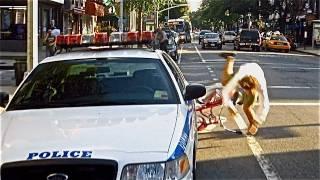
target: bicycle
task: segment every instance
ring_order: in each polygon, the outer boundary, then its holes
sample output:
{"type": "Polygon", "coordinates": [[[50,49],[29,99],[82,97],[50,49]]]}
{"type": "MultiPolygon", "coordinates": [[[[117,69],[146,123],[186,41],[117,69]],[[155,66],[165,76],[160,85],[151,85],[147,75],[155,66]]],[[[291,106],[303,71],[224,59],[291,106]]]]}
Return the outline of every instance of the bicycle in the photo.
{"type": "MultiPolygon", "coordinates": [[[[230,129],[224,126],[223,121],[226,121],[227,119],[221,115],[223,108],[224,108],[223,103],[222,93],[221,90],[215,89],[215,92],[213,96],[209,102],[205,103],[201,102],[200,100],[196,100],[196,102],[201,105],[200,106],[196,108],[197,115],[198,119],[197,124],[197,128],[198,132],[201,132],[211,125],[215,125],[219,124],[224,130],[238,134],[242,134],[241,130],[236,130],[230,129]],[[219,107],[217,106],[221,106],[218,115],[215,115],[214,111],[213,111],[215,107],[219,107]],[[204,111],[210,112],[207,114],[204,111]]],[[[214,129],[215,127],[211,128],[214,129]]]]}

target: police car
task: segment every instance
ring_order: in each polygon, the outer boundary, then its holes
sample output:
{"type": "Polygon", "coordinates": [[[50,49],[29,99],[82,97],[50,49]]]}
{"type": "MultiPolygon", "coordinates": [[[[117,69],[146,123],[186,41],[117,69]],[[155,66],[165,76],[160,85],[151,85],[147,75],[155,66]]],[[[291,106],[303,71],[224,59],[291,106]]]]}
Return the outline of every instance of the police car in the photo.
{"type": "MultiPolygon", "coordinates": [[[[114,179],[121,180],[150,179],[154,180],[163,179],[195,179],[195,157],[197,138],[194,99],[202,96],[206,93],[203,85],[188,84],[175,62],[165,53],[161,51],[151,51],[140,49],[119,49],[117,50],[102,50],[74,52],[59,55],[45,59],[24,79],[1,115],[1,180],[39,179],[58,180],[75,180],[82,179],[89,180],[114,179]]],[[[2,93],[0,100],[0,105],[9,99],[2,93]]]]}

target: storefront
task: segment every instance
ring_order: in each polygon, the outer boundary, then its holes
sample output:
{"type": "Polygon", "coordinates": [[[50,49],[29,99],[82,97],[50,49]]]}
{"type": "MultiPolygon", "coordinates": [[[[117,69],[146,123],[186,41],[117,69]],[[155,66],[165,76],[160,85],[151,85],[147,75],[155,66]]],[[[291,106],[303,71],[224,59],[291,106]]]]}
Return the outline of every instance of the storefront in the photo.
{"type": "Polygon", "coordinates": [[[313,29],[312,44],[312,46],[313,48],[318,47],[320,47],[320,20],[314,20],[312,21],[313,29]]]}
{"type": "Polygon", "coordinates": [[[63,8],[64,0],[39,0],[38,19],[39,33],[39,37],[40,39],[44,39],[46,35],[48,29],[51,28],[55,27],[61,30],[62,30],[63,26],[63,8]]]}
{"type": "Polygon", "coordinates": [[[0,46],[0,51],[19,52],[25,52],[26,50],[27,27],[27,6],[25,1],[25,3],[21,2],[19,3],[15,3],[18,5],[14,5],[10,2],[8,1],[6,2],[4,1],[0,3],[0,44],[5,44],[5,46],[0,46]]]}

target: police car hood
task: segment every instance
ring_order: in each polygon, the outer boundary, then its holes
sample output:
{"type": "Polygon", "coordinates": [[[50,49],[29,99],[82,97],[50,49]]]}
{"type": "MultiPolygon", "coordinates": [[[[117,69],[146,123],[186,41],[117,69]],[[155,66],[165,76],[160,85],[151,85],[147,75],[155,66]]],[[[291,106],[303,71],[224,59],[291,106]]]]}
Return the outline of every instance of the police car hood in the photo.
{"type": "Polygon", "coordinates": [[[92,107],[45,109],[14,111],[9,111],[2,114],[2,135],[2,162],[6,161],[4,157],[8,160],[23,160],[27,159],[28,154],[33,152],[74,151],[80,151],[84,150],[88,151],[92,151],[92,157],[95,158],[95,152],[100,152],[107,151],[135,153],[142,152],[152,152],[167,153],[173,134],[177,117],[177,109],[178,105],[140,105],[138,106],[92,107]]]}

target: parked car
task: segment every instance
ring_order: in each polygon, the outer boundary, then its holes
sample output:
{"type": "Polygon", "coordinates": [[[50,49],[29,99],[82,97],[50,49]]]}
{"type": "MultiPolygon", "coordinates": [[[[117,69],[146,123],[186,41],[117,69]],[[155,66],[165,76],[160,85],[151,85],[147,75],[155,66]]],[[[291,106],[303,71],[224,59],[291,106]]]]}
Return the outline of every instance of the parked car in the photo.
{"type": "Polygon", "coordinates": [[[241,50],[241,48],[249,48],[253,50],[254,51],[260,51],[261,43],[262,43],[260,34],[258,30],[256,29],[242,29],[242,30],[236,38],[234,44],[234,49],[237,50],[241,50]]]}
{"type": "Polygon", "coordinates": [[[288,41],[290,44],[291,49],[289,50],[295,50],[297,48],[297,44],[295,39],[294,36],[287,35],[285,36],[288,41]]]}
{"type": "Polygon", "coordinates": [[[280,51],[289,52],[291,47],[290,44],[290,42],[282,35],[272,35],[270,39],[271,40],[265,40],[263,44],[263,49],[267,50],[267,51],[271,50],[275,50],[280,51]]]}
{"type": "Polygon", "coordinates": [[[223,43],[234,43],[234,41],[236,37],[236,33],[233,31],[225,31],[223,34],[223,38],[222,36],[223,40],[222,38],[223,43]]]}
{"type": "Polygon", "coordinates": [[[201,43],[202,43],[202,49],[205,49],[207,47],[216,47],[218,49],[222,49],[222,42],[220,37],[218,33],[205,33],[203,39],[201,43]]]}
{"type": "MultiPolygon", "coordinates": [[[[164,51],[157,50],[153,52],[139,49],[121,49],[104,51],[81,51],[62,54],[44,59],[37,65],[21,84],[0,116],[2,128],[1,179],[5,180],[38,179],[62,180],[71,177],[75,179],[98,180],[105,179],[109,180],[132,179],[195,179],[196,174],[196,153],[197,137],[195,107],[195,99],[205,95],[207,89],[202,85],[188,83],[178,67],[164,51]]],[[[9,95],[2,94],[0,100],[0,106],[9,101],[9,95]]]]}
{"type": "Polygon", "coordinates": [[[199,36],[199,43],[200,45],[205,33],[209,33],[212,31],[208,30],[201,30],[199,36]]]}

